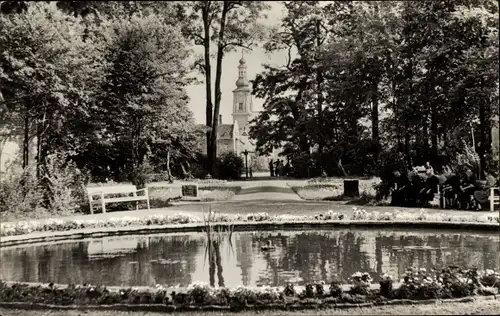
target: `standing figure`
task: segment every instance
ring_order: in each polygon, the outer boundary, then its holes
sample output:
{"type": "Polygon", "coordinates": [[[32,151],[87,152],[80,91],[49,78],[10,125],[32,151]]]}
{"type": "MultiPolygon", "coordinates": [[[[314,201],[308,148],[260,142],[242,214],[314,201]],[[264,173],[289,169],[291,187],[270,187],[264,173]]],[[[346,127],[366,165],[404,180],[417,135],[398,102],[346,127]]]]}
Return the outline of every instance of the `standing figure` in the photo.
{"type": "Polygon", "coordinates": [[[275,163],[275,175],[276,177],[279,176],[279,170],[280,160],[278,159],[275,163]]]}
{"type": "Polygon", "coordinates": [[[270,174],[271,177],[274,177],[274,163],[272,158],[269,162],[269,166],[270,174]]]}

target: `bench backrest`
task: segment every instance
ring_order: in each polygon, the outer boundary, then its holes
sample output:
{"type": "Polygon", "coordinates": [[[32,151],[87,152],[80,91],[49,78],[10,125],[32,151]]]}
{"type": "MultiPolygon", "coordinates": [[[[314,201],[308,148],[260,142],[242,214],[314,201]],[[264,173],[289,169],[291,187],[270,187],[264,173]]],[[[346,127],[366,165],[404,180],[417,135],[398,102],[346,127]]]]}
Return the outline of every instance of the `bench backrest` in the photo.
{"type": "Polygon", "coordinates": [[[129,194],[133,192],[136,192],[137,190],[136,186],[132,185],[114,185],[112,186],[106,186],[88,187],[86,188],[88,195],[98,194],[102,192],[106,195],[109,194],[129,194]]]}

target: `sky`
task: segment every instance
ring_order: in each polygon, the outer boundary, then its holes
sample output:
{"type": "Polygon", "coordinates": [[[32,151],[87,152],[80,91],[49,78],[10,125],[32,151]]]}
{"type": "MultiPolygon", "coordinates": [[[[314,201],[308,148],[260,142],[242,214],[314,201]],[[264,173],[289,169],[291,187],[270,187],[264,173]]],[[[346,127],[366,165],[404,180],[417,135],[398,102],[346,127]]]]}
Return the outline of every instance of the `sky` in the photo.
{"type": "MultiPolygon", "coordinates": [[[[223,124],[232,124],[232,108],[233,96],[232,92],[236,87],[235,83],[238,78],[238,67],[242,54],[241,50],[237,49],[239,51],[230,53],[224,56],[221,83],[222,98],[220,110],[223,124]]],[[[282,65],[286,63],[287,51],[278,52],[268,55],[261,47],[257,47],[250,51],[245,53],[244,57],[248,67],[247,72],[248,76],[248,80],[253,80],[257,74],[264,70],[262,64],[267,63],[278,65],[282,65]]],[[[196,85],[191,85],[186,89],[190,98],[190,108],[194,115],[196,122],[201,124],[205,124],[205,108],[206,100],[204,83],[196,85]]],[[[279,25],[282,15],[282,4],[277,1],[268,1],[271,7],[267,20],[262,22],[268,25],[279,25]]],[[[262,109],[263,100],[257,99],[253,96],[253,102],[254,110],[262,109]]],[[[213,77],[215,77],[215,59],[213,59],[212,68],[213,77]]],[[[197,47],[197,53],[202,53],[202,47],[197,47]]]]}

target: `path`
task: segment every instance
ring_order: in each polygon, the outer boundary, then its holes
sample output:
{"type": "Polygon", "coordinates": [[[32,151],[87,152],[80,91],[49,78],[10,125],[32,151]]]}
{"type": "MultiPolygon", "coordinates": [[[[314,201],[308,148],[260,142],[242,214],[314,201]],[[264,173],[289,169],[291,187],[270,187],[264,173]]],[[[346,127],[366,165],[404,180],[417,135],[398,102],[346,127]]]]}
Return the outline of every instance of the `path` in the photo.
{"type": "Polygon", "coordinates": [[[256,201],[260,200],[269,201],[302,201],[302,199],[286,184],[286,180],[264,180],[260,181],[250,181],[241,183],[242,188],[230,201],[256,201]]]}
{"type": "MultiPolygon", "coordinates": [[[[181,202],[169,207],[144,210],[119,211],[102,214],[69,216],[68,219],[90,219],[103,220],[113,217],[133,217],[155,215],[169,215],[181,213],[199,216],[210,209],[219,213],[236,214],[246,214],[264,212],[274,215],[313,215],[325,212],[329,210],[348,216],[353,213],[353,205],[348,205],[342,201],[310,201],[302,200],[287,184],[297,185],[299,181],[293,181],[281,179],[271,180],[247,181],[230,182],[227,184],[241,186],[242,190],[229,201],[211,202],[181,202]]],[[[428,214],[443,214],[451,216],[469,216],[473,217],[492,216],[498,216],[498,212],[431,209],[424,209],[428,214]]],[[[376,211],[381,213],[390,212],[396,209],[410,213],[419,213],[421,208],[408,208],[385,206],[357,206],[357,208],[364,209],[369,212],[376,211]]],[[[158,183],[152,186],[163,187],[178,187],[181,183],[167,185],[158,183]]]]}

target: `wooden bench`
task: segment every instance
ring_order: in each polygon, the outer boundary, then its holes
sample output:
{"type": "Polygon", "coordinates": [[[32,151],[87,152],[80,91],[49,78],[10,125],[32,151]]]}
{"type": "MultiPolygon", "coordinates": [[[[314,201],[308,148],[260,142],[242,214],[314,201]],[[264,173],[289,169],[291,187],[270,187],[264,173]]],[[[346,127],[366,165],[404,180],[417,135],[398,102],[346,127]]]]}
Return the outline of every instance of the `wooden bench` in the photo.
{"type": "Polygon", "coordinates": [[[113,185],[111,186],[89,187],[86,188],[89,200],[91,214],[95,214],[94,213],[93,205],[100,205],[103,213],[106,213],[106,209],[105,205],[109,203],[131,202],[136,201],[136,210],[139,210],[138,201],[146,201],[148,210],[150,208],[150,204],[149,199],[148,188],[138,190],[135,185],[113,185]],[[119,195],[119,197],[109,197],[109,195],[119,195]],[[145,192],[139,196],[138,192],[145,192]]]}
{"type": "Polygon", "coordinates": [[[490,198],[489,196],[490,204],[490,211],[492,211],[493,213],[495,205],[500,205],[500,189],[499,187],[491,187],[490,190],[490,198]],[[499,194],[495,195],[495,191],[497,191],[499,194]]]}

